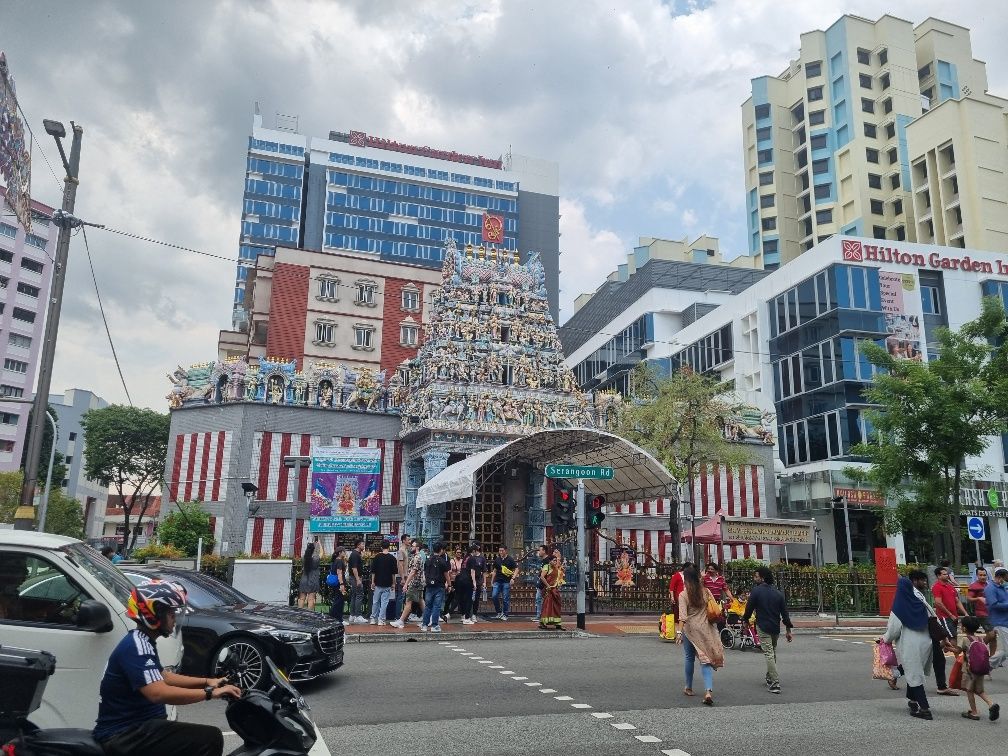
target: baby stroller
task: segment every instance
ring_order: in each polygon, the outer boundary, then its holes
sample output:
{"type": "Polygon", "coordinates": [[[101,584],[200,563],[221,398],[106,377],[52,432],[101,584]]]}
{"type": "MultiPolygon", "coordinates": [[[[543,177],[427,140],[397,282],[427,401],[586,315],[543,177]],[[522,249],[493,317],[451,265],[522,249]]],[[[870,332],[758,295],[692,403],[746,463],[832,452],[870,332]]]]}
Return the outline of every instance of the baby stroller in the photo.
{"type": "Polygon", "coordinates": [[[727,606],[725,626],[720,631],[721,641],[726,649],[734,649],[745,650],[749,648],[756,650],[762,650],[755,626],[755,618],[751,617],[749,623],[744,626],[742,620],[745,610],[745,604],[736,599],[727,606]]]}

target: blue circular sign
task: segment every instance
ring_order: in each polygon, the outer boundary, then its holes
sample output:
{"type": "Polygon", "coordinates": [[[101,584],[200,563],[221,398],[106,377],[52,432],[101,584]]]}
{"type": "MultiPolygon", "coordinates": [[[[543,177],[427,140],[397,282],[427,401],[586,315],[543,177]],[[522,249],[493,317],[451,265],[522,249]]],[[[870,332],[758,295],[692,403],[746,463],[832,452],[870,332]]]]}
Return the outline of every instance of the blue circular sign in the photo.
{"type": "Polygon", "coordinates": [[[985,524],[983,518],[974,516],[968,517],[967,526],[968,532],[972,540],[983,540],[985,537],[985,524]]]}

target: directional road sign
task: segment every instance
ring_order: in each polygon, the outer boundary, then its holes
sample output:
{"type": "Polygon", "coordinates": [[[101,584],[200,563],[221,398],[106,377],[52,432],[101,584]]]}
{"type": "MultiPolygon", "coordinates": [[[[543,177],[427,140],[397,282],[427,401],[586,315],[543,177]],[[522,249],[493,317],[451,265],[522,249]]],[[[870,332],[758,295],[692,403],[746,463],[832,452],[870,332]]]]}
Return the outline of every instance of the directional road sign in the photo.
{"type": "Polygon", "coordinates": [[[982,517],[970,516],[967,521],[967,528],[970,538],[976,541],[984,540],[986,534],[985,523],[982,517]]]}
{"type": "Polygon", "coordinates": [[[547,464],[545,470],[545,474],[547,478],[612,480],[614,477],[614,468],[605,466],[581,466],[566,464],[547,464]]]}

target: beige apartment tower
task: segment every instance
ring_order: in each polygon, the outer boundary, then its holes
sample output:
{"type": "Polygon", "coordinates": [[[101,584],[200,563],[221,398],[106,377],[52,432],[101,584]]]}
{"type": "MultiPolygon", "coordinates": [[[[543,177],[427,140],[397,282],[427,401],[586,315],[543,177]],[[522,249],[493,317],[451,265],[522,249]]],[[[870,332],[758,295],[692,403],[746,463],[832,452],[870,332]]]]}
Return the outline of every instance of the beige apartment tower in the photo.
{"type": "Polygon", "coordinates": [[[760,255],[768,270],[784,264],[833,234],[960,245],[986,249],[1003,249],[1008,241],[1005,214],[1008,189],[1005,185],[1006,132],[1003,101],[987,94],[986,65],[973,58],[968,29],[931,17],[915,27],[912,22],[886,15],[875,21],[846,14],[825,30],[802,33],[799,56],[779,75],[752,79],[752,96],[742,105],[749,255],[760,255]],[[968,207],[959,185],[982,188],[975,207],[968,207]],[[970,165],[950,174],[950,158],[957,154],[970,165]],[[963,238],[973,228],[977,236],[963,238]]]}

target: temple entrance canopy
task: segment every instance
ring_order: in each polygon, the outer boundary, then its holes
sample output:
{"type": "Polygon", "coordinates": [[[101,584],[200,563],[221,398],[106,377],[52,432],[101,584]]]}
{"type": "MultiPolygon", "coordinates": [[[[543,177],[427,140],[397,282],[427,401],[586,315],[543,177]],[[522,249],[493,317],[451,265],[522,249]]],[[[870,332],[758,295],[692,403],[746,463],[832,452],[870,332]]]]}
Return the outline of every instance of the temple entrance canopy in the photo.
{"type": "MultiPolygon", "coordinates": [[[[619,436],[595,429],[575,428],[570,429],[546,429],[475,454],[448,466],[417,490],[416,507],[427,515],[433,510],[442,518],[446,504],[463,501],[471,503],[471,535],[481,540],[476,524],[479,514],[477,504],[482,504],[481,489],[486,483],[513,469],[522,469],[541,477],[547,464],[567,464],[575,466],[602,466],[614,468],[612,480],[585,480],[586,491],[605,496],[608,505],[676,495],[677,483],[665,467],[648,452],[619,436]]],[[[527,524],[534,529],[526,532],[525,542],[544,539],[545,509],[542,501],[539,506],[529,507],[527,524]]]]}

